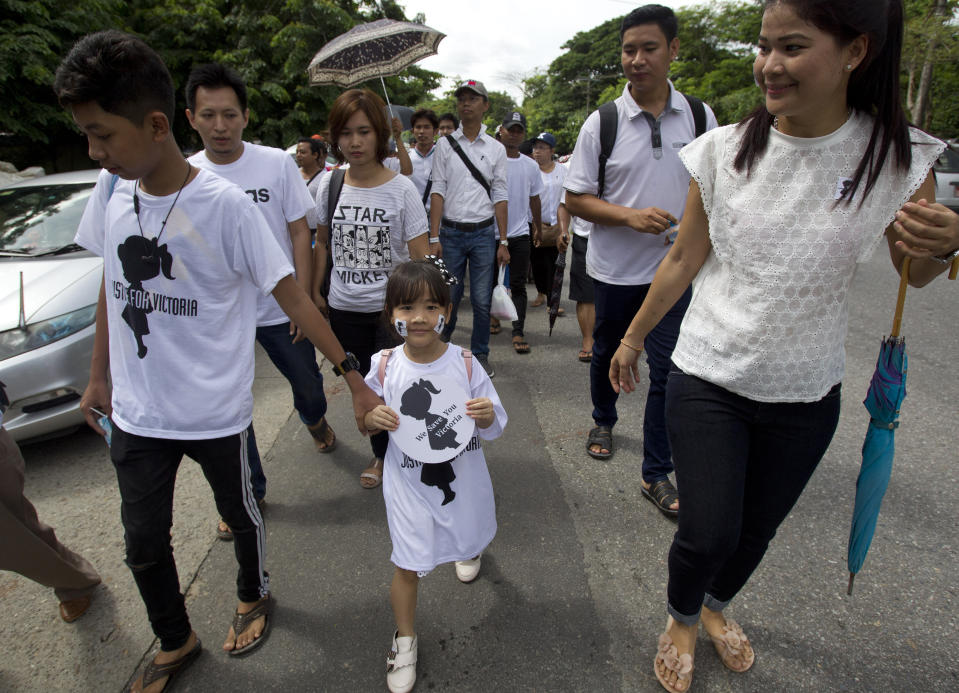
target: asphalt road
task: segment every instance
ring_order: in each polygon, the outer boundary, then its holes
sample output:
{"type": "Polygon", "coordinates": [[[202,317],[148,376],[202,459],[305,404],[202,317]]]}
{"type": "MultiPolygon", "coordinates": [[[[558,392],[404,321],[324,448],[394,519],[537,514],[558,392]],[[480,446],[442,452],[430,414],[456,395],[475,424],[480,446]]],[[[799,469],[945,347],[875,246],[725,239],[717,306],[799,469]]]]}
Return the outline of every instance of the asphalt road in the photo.
{"type": "MultiPolygon", "coordinates": [[[[421,582],[418,622],[420,664],[417,691],[658,691],[651,664],[665,616],[666,552],[675,527],[640,496],[642,398],[633,394],[621,404],[612,461],[588,459],[582,446],[590,423],[586,365],[576,361],[579,339],[574,317],[561,318],[549,339],[543,309],[530,309],[526,327],[533,354],[513,355],[507,332],[492,338],[495,383],[511,418],[504,437],[485,446],[497,500],[499,529],[475,584],[458,584],[451,567],[441,567],[421,582]]],[[[903,328],[909,352],[909,393],[902,411],[894,470],[872,547],[852,597],[846,597],[846,541],[867,414],[861,405],[881,339],[890,327],[898,280],[884,255],[879,252],[854,281],[842,417],[833,445],[754,576],[728,612],[742,624],[757,650],[756,666],[744,676],[724,670],[705,638],[699,640],[693,691],[857,691],[959,689],[956,576],[959,572],[959,526],[955,509],[959,474],[958,284],[941,279],[926,289],[909,291],[903,328]]],[[[356,477],[369,458],[368,444],[353,430],[348,395],[329,375],[330,419],[342,443],[330,456],[318,456],[294,414],[286,384],[261,355],[257,370],[255,424],[270,484],[267,495],[268,563],[278,607],[271,639],[251,657],[233,661],[219,651],[234,606],[232,548],[214,539],[215,513],[209,491],[195,466],[185,461],[177,485],[174,544],[191,618],[207,650],[171,689],[178,691],[383,691],[384,661],[394,626],[388,600],[390,550],[381,492],[361,490],[356,477]]],[[[12,574],[0,574],[1,622],[0,691],[119,691],[149,656],[152,640],[131,576],[123,563],[116,484],[101,440],[84,431],[65,438],[25,448],[29,496],[66,544],[90,558],[106,579],[89,614],[71,626],[59,621],[52,592],[12,574]]],[[[469,306],[464,308],[454,342],[468,344],[469,306]]]]}

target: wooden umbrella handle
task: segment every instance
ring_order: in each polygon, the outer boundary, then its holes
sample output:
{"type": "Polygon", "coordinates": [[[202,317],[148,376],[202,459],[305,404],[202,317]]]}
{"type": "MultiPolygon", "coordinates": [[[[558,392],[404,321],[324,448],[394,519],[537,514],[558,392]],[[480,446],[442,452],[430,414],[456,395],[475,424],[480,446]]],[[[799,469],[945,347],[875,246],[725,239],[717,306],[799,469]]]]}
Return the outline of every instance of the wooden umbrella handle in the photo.
{"type": "Polygon", "coordinates": [[[905,256],[900,271],[901,277],[892,330],[889,337],[898,337],[900,332],[902,315],[908,284],[909,270],[911,259],[909,256],[905,256]]]}
{"type": "Polygon", "coordinates": [[[958,256],[952,260],[951,267],[948,276],[949,280],[956,280],[959,273],[959,256],[958,256]]]}

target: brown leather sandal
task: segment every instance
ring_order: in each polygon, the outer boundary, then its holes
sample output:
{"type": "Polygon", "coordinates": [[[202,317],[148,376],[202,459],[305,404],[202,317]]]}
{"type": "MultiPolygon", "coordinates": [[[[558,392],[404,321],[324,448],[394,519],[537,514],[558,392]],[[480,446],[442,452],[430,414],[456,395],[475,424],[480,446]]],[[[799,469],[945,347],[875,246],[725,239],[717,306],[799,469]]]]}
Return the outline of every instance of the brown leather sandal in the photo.
{"type": "Polygon", "coordinates": [[[313,438],[317,451],[324,454],[332,452],[336,448],[337,440],[335,433],[333,432],[324,416],[321,420],[312,426],[308,426],[308,430],[313,438]],[[328,435],[332,433],[332,439],[327,443],[328,435]]]}

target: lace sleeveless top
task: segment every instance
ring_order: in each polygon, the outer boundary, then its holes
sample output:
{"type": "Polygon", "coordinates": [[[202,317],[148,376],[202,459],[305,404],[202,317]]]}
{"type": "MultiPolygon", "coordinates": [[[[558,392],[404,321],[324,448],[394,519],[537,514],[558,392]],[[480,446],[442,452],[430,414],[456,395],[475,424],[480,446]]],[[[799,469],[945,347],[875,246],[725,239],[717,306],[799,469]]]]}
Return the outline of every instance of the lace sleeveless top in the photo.
{"type": "Polygon", "coordinates": [[[749,178],[732,166],[743,132],[734,125],[711,130],[682,149],[680,157],[699,186],[708,221],[712,250],[693,284],[693,294],[673,356],[674,363],[684,371],[758,402],[807,402],[820,400],[843,377],[848,316],[848,291],[858,263],[868,259],[901,206],[919,189],[944,144],[920,131],[911,128],[912,162],[908,171],[899,170],[891,153],[862,208],[862,182],[851,204],[835,204],[867,146],[873,123],[871,116],[856,113],[837,131],[820,138],[794,138],[772,130],[767,150],[755,163],[749,178]]]}

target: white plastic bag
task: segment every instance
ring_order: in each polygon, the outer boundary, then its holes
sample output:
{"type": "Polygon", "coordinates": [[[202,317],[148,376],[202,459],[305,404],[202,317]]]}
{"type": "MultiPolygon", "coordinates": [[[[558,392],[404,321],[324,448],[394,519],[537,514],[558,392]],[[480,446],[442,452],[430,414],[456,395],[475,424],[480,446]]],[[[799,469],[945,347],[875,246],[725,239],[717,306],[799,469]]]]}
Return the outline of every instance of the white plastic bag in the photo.
{"type": "Polygon", "coordinates": [[[493,288],[490,312],[491,317],[501,320],[508,321],[514,321],[518,319],[518,314],[511,298],[509,290],[505,285],[505,265],[501,265],[499,269],[498,284],[493,288]]]}

